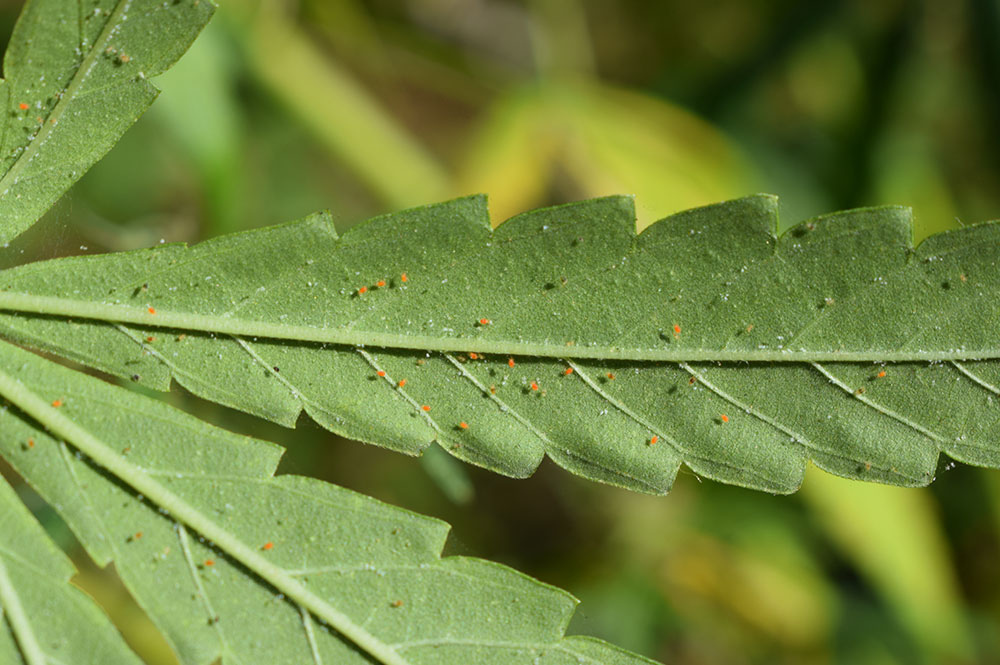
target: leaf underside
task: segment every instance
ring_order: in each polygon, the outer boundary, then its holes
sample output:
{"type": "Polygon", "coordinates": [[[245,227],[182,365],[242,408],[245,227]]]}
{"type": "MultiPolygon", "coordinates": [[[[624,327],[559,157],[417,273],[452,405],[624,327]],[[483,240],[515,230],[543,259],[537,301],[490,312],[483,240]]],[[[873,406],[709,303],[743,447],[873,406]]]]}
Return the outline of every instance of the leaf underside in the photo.
{"type": "Polygon", "coordinates": [[[0,547],[0,662],[11,664],[43,665],[48,662],[57,663],[85,662],[112,665],[140,665],[140,660],[130,651],[107,618],[90,599],[68,582],[75,571],[66,556],[52,543],[10,486],[0,476],[0,534],[4,535],[0,547]],[[22,660],[23,653],[30,656],[22,660]]]}
{"type": "Polygon", "coordinates": [[[338,237],[327,214],[286,225],[223,237],[191,247],[175,244],[133,252],[36,262],[0,274],[0,334],[163,391],[173,379],[197,395],[291,427],[303,410],[332,432],[415,455],[433,441],[463,459],[510,476],[528,476],[545,456],[587,478],[646,492],[667,492],[682,462],[705,477],[773,492],[795,491],[808,460],[839,475],[902,485],[924,485],[932,480],[940,451],[972,465],[1000,466],[1000,387],[1000,225],[989,223],[931,237],[914,249],[907,208],[856,209],[807,221],[776,238],[776,199],[760,195],[672,215],[636,236],[631,199],[612,197],[526,213],[490,231],[484,198],[472,197],[377,218],[338,237]]]}
{"type": "Polygon", "coordinates": [[[148,79],[162,73],[182,55],[215,11],[211,0],[29,0],[25,4],[3,59],[4,80],[0,84],[0,243],[5,245],[37,221],[59,197],[117,142],[159,94],[148,79]]]}
{"type": "Polygon", "coordinates": [[[8,344],[0,342],[0,392],[12,402],[0,412],[0,452],[64,517],[95,561],[102,565],[113,561],[127,587],[173,645],[182,663],[207,664],[221,657],[224,663],[332,663],[441,664],[458,663],[639,665],[652,662],[592,639],[562,636],[577,601],[564,592],[487,561],[463,557],[440,558],[448,525],[311,478],[273,475],[282,451],[275,445],[225,432],[160,402],[59,366],[8,344]]]}

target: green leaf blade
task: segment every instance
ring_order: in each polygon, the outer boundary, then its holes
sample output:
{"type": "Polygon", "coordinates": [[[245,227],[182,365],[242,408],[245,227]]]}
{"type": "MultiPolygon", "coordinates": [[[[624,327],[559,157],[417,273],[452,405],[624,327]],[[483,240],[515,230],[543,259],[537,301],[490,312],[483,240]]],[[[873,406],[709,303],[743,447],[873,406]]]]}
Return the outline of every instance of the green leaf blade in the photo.
{"type": "Polygon", "coordinates": [[[909,213],[899,208],[864,209],[815,219],[777,239],[776,199],[762,194],[670,216],[636,236],[630,199],[614,197],[528,212],[489,232],[484,200],[474,197],[377,218],[338,237],[327,217],[320,215],[292,224],[219,238],[190,248],[173,246],[117,255],[60,259],[3,272],[0,308],[237,335],[316,342],[430,350],[629,360],[789,362],[934,361],[997,357],[1000,352],[998,332],[982,323],[1000,320],[995,248],[1000,239],[1000,224],[986,224],[929,241],[918,251],[908,241],[909,213]],[[933,302],[947,313],[976,312],[940,323],[917,302],[933,302]],[[845,260],[831,265],[831,251],[845,260]]]}
{"type": "Polygon", "coordinates": [[[35,0],[27,3],[16,26],[4,62],[5,81],[0,88],[4,119],[0,158],[0,243],[7,243],[34,223],[91,165],[104,155],[151,104],[158,93],[148,79],[162,73],[184,52],[213,13],[214,5],[208,0],[163,3],[150,0],[101,0],[92,4],[76,0],[35,0]]]}
{"type": "Polygon", "coordinates": [[[0,414],[0,451],[61,513],[98,563],[113,561],[126,585],[175,647],[183,663],[204,663],[220,657],[244,661],[370,663],[364,652],[383,664],[468,662],[473,655],[485,662],[530,663],[546,654],[576,653],[562,636],[576,603],[572,596],[498,565],[474,559],[440,556],[448,526],[311,478],[272,475],[281,451],[275,446],[219,430],[164,404],[61,367],[4,343],[0,348],[0,392],[15,405],[0,414]],[[36,444],[29,448],[22,444],[30,436],[36,444]]]}
{"type": "Polygon", "coordinates": [[[992,433],[1000,423],[991,402],[1000,396],[1000,362],[994,359],[1000,272],[995,270],[1000,224],[986,224],[931,238],[913,249],[910,212],[902,208],[861,209],[809,220],[776,239],[774,197],[758,196],[681,213],[634,235],[630,199],[614,197],[527,213],[489,232],[483,198],[473,197],[387,216],[338,237],[327,215],[195,245],[37,263],[0,273],[0,306],[24,311],[0,314],[0,330],[12,338],[163,390],[172,378],[199,396],[291,427],[303,410],[321,425],[344,436],[415,455],[434,442],[458,458],[516,478],[530,475],[545,455],[577,475],[642,492],[667,492],[682,463],[705,477],[780,494],[798,489],[808,460],[842,476],[910,486],[930,483],[941,451],[972,464],[1000,467],[1000,450],[992,433]]]}
{"type": "Polygon", "coordinates": [[[0,608],[5,620],[0,636],[0,661],[11,664],[44,665],[49,662],[90,662],[114,665],[139,665],[140,661],[125,644],[108,619],[89,598],[68,582],[76,571],[64,554],[54,545],[5,481],[0,477],[0,531],[4,537],[0,550],[0,608]]]}

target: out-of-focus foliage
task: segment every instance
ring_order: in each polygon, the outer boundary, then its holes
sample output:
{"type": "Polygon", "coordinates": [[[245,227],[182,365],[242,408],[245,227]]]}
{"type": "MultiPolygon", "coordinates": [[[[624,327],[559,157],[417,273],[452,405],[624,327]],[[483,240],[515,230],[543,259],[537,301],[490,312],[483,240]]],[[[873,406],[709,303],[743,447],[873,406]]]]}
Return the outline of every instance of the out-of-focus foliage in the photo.
{"type": "MultiPolygon", "coordinates": [[[[914,205],[919,236],[1000,215],[1000,12],[994,0],[799,3],[789,0],[679,2],[575,0],[228,0],[185,60],[157,82],[165,93],[149,113],[44,222],[16,242],[22,260],[187,240],[299,218],[319,208],[331,208],[339,223],[472,192],[489,193],[494,222],[531,207],[611,193],[635,193],[641,219],[763,190],[780,194],[784,224],[830,210],[885,203],[914,205]]],[[[670,497],[646,497],[578,481],[547,466],[530,480],[514,481],[455,466],[445,456],[424,465],[371,447],[341,444],[304,419],[295,433],[216,408],[178,392],[169,399],[201,417],[290,446],[284,469],[318,476],[453,523],[455,552],[497,559],[572,591],[585,601],[573,632],[588,632],[677,665],[712,663],[975,663],[1000,658],[1000,480],[968,467],[942,466],[930,490],[895,490],[808,473],[799,497],[770,497],[681,476],[670,497]]],[[[98,598],[149,663],[173,662],[122,599],[104,590],[98,598]]],[[[88,590],[110,578],[76,559],[88,590]]],[[[72,548],[59,521],[39,507],[40,520],[72,548]]],[[[0,17],[8,32],[21,3],[6,3],[0,17]]]]}

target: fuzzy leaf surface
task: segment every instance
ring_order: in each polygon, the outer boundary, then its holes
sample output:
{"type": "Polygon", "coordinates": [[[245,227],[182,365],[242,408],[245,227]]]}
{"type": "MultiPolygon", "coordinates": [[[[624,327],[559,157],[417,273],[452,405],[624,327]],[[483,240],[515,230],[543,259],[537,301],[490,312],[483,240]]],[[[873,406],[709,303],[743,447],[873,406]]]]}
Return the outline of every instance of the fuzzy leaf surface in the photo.
{"type": "Polygon", "coordinates": [[[202,397],[290,426],[303,410],[333,432],[414,454],[435,441],[460,458],[511,476],[528,476],[546,454],[565,467],[588,478],[648,492],[666,492],[683,462],[706,477],[774,492],[797,489],[807,460],[841,475],[911,486],[931,481],[940,451],[972,464],[1000,466],[999,416],[992,402],[1000,395],[1000,269],[1000,224],[985,224],[930,238],[914,249],[908,209],[861,209],[810,220],[776,238],[776,199],[756,196],[673,215],[636,235],[630,199],[613,197],[526,213],[490,231],[483,198],[473,197],[378,218],[338,237],[327,215],[190,246],[172,245],[134,252],[42,262],[0,272],[0,331],[7,337],[163,390],[173,379],[202,397]]]}
{"type": "Polygon", "coordinates": [[[180,57],[210,18],[215,6],[208,0],[28,0],[16,25],[3,61],[4,79],[0,85],[0,242],[7,243],[36,222],[61,195],[117,142],[154,100],[158,92],[148,79],[162,73],[180,57]]]}
{"type": "Polygon", "coordinates": [[[0,479],[0,553],[0,662],[12,665],[45,665],[49,663],[87,662],[114,665],[142,665],[140,661],[126,645],[106,616],[91,599],[68,582],[75,571],[69,560],[50,539],[4,479],[0,479]]]}
{"type": "Polygon", "coordinates": [[[123,582],[172,644],[184,665],[216,662],[319,663],[450,664],[590,664],[639,665],[652,662],[596,640],[563,636],[576,602],[570,595],[499,565],[470,557],[440,557],[448,525],[311,478],[273,475],[282,450],[272,444],[231,434],[159,402],[73,371],[5,343],[0,343],[0,392],[11,404],[0,413],[0,453],[58,510],[99,565],[114,562],[123,582]]]}

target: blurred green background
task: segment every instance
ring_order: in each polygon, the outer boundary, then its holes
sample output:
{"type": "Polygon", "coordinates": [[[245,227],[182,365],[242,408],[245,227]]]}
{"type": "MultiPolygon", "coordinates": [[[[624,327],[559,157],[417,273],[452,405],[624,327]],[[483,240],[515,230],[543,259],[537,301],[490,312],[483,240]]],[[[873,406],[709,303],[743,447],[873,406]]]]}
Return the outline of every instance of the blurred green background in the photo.
{"type": "MultiPolygon", "coordinates": [[[[194,240],[289,220],[329,207],[342,228],[373,215],[473,192],[489,193],[494,223],[533,207],[612,193],[635,193],[641,226],[681,209],[759,191],[781,195],[782,227],[812,215],[866,204],[909,204],[915,209],[917,237],[1000,215],[1000,7],[995,0],[915,1],[704,0],[700,2],[620,0],[228,0],[189,54],[158,82],[164,93],[152,109],[43,221],[16,244],[21,260],[140,247],[164,240],[194,240]]],[[[684,470],[669,497],[644,497],[578,480],[547,462],[530,480],[514,481],[459,465],[436,451],[420,461],[338,439],[304,418],[295,432],[229,412],[176,390],[166,399],[218,424],[287,445],[284,471],[317,475],[384,500],[447,520],[455,526],[450,551],[495,559],[570,590],[584,601],[571,629],[610,640],[669,664],[843,664],[1000,663],[1000,475],[942,461],[936,483],[922,491],[853,483],[811,470],[799,495],[777,497],[709,483],[684,470]]],[[[89,564],[57,517],[22,485],[24,498],[82,567],[78,581],[102,602],[137,650],[153,665],[176,662],[113,577],[89,564]]],[[[0,28],[9,34],[21,2],[0,3],[0,28]]]]}

